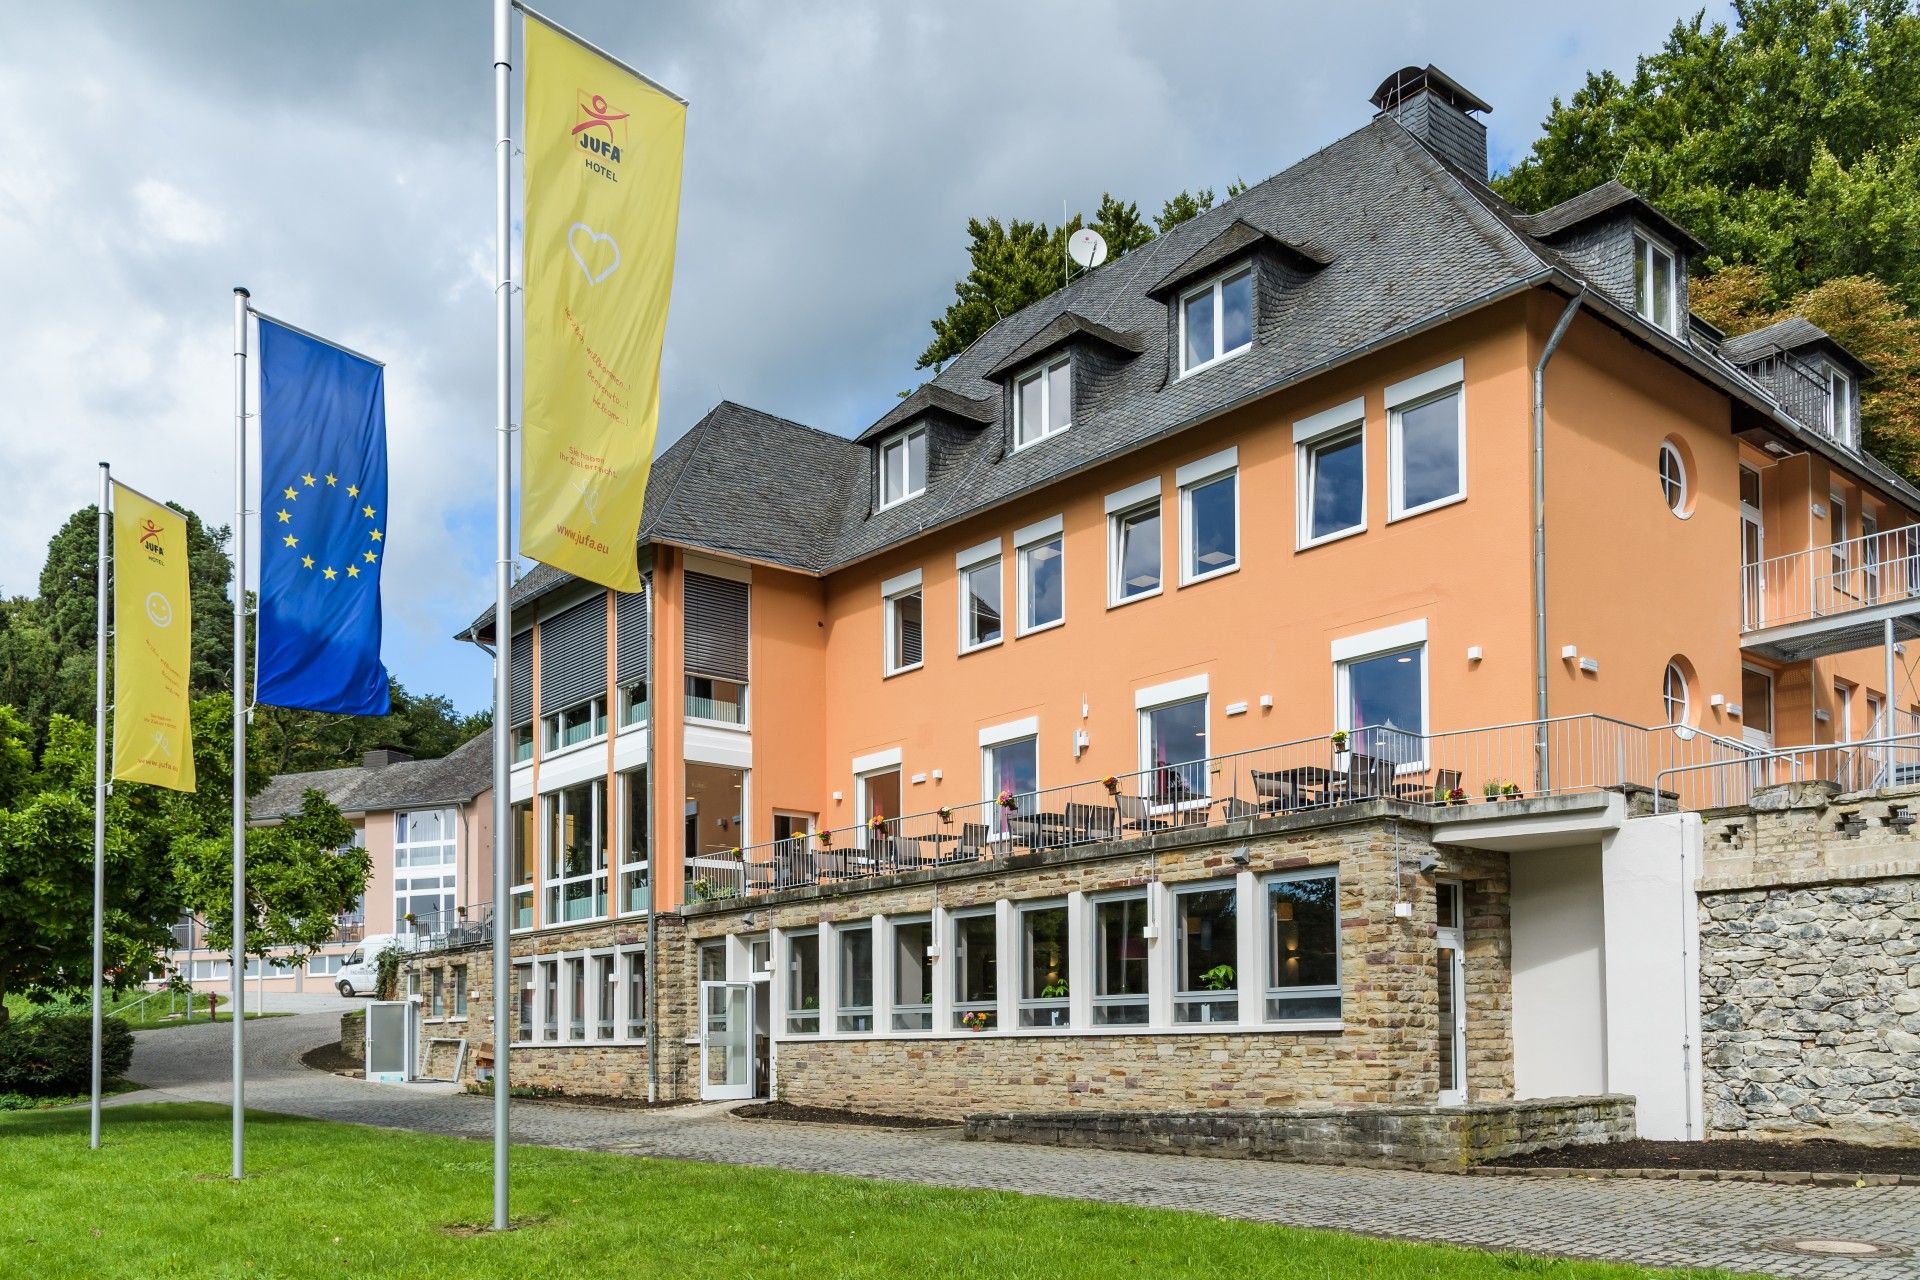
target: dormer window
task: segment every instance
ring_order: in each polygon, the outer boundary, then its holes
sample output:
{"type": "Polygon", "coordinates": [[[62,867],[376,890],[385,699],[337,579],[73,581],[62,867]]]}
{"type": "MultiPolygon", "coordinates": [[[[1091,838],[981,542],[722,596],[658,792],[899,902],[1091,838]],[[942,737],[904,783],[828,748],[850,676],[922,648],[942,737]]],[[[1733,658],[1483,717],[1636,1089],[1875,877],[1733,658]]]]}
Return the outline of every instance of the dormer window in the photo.
{"type": "Polygon", "coordinates": [[[1824,423],[1827,433],[1840,443],[1853,447],[1857,444],[1854,431],[1855,418],[1855,389],[1851,377],[1843,371],[1829,367],[1827,376],[1828,388],[1824,423]]]}
{"type": "Polygon", "coordinates": [[[879,507],[884,508],[906,501],[923,493],[926,487],[927,433],[925,427],[917,427],[895,436],[881,446],[878,457],[879,477],[879,507]]]}
{"type": "Polygon", "coordinates": [[[1067,356],[1061,357],[1019,379],[1014,387],[1014,449],[1023,448],[1053,434],[1067,430],[1071,424],[1071,362],[1067,356]]]}
{"type": "Polygon", "coordinates": [[[1180,332],[1181,372],[1184,376],[1245,351],[1252,345],[1252,308],[1253,274],[1250,267],[1225,274],[1181,295],[1180,332]]]}
{"type": "Polygon", "coordinates": [[[1644,319],[1672,335],[1679,332],[1677,300],[1678,295],[1677,264],[1675,253],[1637,230],[1634,236],[1635,310],[1644,319]]]}

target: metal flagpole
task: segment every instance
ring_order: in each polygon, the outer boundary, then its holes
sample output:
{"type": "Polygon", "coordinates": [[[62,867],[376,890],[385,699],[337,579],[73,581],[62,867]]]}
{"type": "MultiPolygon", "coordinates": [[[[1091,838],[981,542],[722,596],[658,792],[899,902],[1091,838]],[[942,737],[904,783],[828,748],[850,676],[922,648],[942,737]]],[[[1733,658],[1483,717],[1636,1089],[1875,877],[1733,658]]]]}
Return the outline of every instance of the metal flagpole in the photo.
{"type": "Polygon", "coordinates": [[[232,1028],[231,1178],[244,1177],[244,1057],[246,742],[248,687],[246,676],[246,574],[247,508],[246,442],[247,432],[246,392],[248,289],[234,288],[235,500],[233,602],[233,624],[232,875],[231,1006],[232,1028]]]}
{"type": "Polygon", "coordinates": [[[655,893],[659,849],[656,837],[659,808],[658,759],[659,692],[656,682],[655,660],[657,627],[655,604],[656,567],[647,573],[644,583],[647,614],[646,680],[649,703],[648,722],[647,793],[648,799],[647,832],[648,849],[646,883],[647,918],[645,963],[646,983],[644,1014],[647,1058],[648,1100],[650,1104],[659,1102],[659,1075],[657,1021],[657,904],[655,893]]]}
{"type": "Polygon", "coordinates": [[[509,988],[511,977],[509,850],[512,838],[510,795],[510,660],[512,637],[510,598],[512,557],[511,519],[510,322],[511,313],[510,240],[512,144],[510,122],[510,0],[493,0],[493,67],[496,137],[496,251],[495,255],[496,381],[496,483],[495,650],[493,727],[493,946],[494,1230],[509,1230],[509,1043],[512,1033],[509,988]]]}
{"type": "Polygon", "coordinates": [[[98,513],[95,756],[93,876],[91,1051],[90,1082],[90,1147],[97,1150],[101,1145],[104,934],[104,874],[107,783],[107,751],[106,736],[108,589],[110,549],[110,518],[109,514],[110,466],[104,461],[99,464],[100,483],[98,513]]]}

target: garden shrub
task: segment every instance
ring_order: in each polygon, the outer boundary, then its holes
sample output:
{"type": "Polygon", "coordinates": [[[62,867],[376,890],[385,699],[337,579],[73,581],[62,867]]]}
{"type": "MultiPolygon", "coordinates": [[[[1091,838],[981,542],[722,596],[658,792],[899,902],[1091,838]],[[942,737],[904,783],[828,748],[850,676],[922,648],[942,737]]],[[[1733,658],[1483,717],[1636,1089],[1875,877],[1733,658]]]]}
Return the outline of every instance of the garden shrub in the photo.
{"type": "MultiPolygon", "coordinates": [[[[84,1014],[42,1014],[13,1019],[0,1032],[0,1093],[12,1092],[34,1096],[66,1095],[86,1091],[90,1086],[91,1018],[84,1014]]],[[[131,1065],[135,1037],[121,1018],[104,1019],[102,1038],[102,1079],[122,1077],[131,1065]]]]}

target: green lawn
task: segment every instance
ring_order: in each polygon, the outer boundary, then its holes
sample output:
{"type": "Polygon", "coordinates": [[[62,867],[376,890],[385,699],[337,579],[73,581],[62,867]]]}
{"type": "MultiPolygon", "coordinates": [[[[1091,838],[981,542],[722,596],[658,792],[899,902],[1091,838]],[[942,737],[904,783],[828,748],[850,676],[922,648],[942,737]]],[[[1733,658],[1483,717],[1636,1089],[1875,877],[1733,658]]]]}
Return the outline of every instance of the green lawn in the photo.
{"type": "MultiPolygon", "coordinates": [[[[38,1277],[630,1277],[962,1277],[1021,1278],[1199,1275],[1323,1278],[1366,1275],[1384,1280],[1529,1275],[1585,1280],[1652,1275],[1634,1268],[1488,1254],[1118,1206],[529,1147],[515,1149],[515,1216],[527,1225],[503,1236],[468,1229],[491,1219],[490,1145],[261,1114],[250,1124],[250,1178],[228,1182],[227,1112],[219,1106],[192,1104],[117,1108],[107,1112],[104,1150],[87,1150],[85,1112],[0,1114],[0,1259],[30,1260],[38,1277]]],[[[1498,1212],[1498,1188],[1489,1186],[1488,1212],[1498,1212]]]]}

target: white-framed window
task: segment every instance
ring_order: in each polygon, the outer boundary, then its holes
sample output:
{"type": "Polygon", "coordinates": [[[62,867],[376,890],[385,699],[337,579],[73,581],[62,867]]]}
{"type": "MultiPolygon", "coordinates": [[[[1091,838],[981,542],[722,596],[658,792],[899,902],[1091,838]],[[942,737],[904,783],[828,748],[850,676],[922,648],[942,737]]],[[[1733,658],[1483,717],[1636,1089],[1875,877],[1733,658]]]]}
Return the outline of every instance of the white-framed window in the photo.
{"type": "Polygon", "coordinates": [[[1635,310],[1642,318],[1672,335],[1679,332],[1677,299],[1678,295],[1677,260],[1672,248],[1637,230],[1634,237],[1635,310]]]}
{"type": "Polygon", "coordinates": [[[1002,562],[999,539],[959,552],[956,560],[958,588],[959,648],[962,654],[999,644],[1004,635],[1002,562]]]}
{"type": "Polygon", "coordinates": [[[1014,388],[1014,448],[1018,450],[1049,436],[1066,430],[1071,426],[1072,412],[1071,364],[1069,357],[1062,356],[1016,380],[1014,388]]]}
{"type": "Polygon", "coordinates": [[[1149,943],[1146,933],[1150,911],[1148,894],[1140,889],[1095,895],[1089,902],[1094,966],[1091,1006],[1093,1024],[1101,1026],[1144,1025],[1150,1021],[1149,992],[1149,943]]]}
{"type": "Polygon", "coordinates": [[[1182,585],[1194,583],[1235,571],[1240,567],[1240,513],[1237,448],[1232,448],[1181,467],[1176,474],[1180,505],[1180,568],[1182,585]]]}
{"type": "Polygon", "coordinates": [[[307,966],[307,975],[313,977],[321,977],[337,975],[340,971],[346,957],[337,953],[329,955],[314,955],[309,958],[307,966]]]}
{"type": "Polygon", "coordinates": [[[949,918],[953,941],[953,1024],[955,1030],[976,1031],[990,1030],[998,1025],[998,919],[994,907],[951,911],[949,918]]]}
{"type": "Polygon", "coordinates": [[[630,681],[620,687],[618,691],[619,723],[623,728],[648,722],[650,705],[648,685],[643,679],[630,681]]]}
{"type": "Polygon", "coordinates": [[[1830,492],[1829,504],[1830,568],[1834,588],[1851,593],[1851,584],[1849,580],[1851,565],[1846,516],[1847,508],[1845,498],[1839,492],[1830,492]]]}
{"type": "Polygon", "coordinates": [[[1179,344],[1182,376],[1190,374],[1249,349],[1253,339],[1253,274],[1251,268],[1240,268],[1215,278],[1182,294],[1179,313],[1179,344]]]}
{"type": "Polygon", "coordinates": [[[834,933],[837,947],[836,960],[838,973],[836,1029],[842,1034],[867,1033],[874,1030],[874,951],[873,927],[870,922],[835,926],[834,933]]]}
{"type": "Polygon", "coordinates": [[[1017,634],[1025,635],[1060,625],[1064,622],[1064,542],[1062,517],[1054,516],[1016,531],[1014,538],[1017,566],[1017,634]]]}
{"type": "Polygon", "coordinates": [[[785,1032],[790,1035],[814,1035],[820,1032],[820,936],[815,928],[785,933],[783,939],[785,974],[785,1032]]]}
{"type": "Polygon", "coordinates": [[[875,818],[885,822],[903,816],[902,769],[896,754],[891,764],[873,766],[856,772],[856,808],[860,823],[855,840],[864,848],[872,829],[870,825],[875,818]]]}
{"type": "Polygon", "coordinates": [[[1332,647],[1336,690],[1335,727],[1352,734],[1348,749],[1366,758],[1409,770],[1424,763],[1428,715],[1428,680],[1425,619],[1335,641],[1332,647]]]}
{"type": "Polygon", "coordinates": [[[1688,725],[1691,706],[1690,691],[1685,671],[1676,659],[1668,663],[1663,674],[1662,698],[1664,725],[1688,725]]]}
{"type": "Polygon", "coordinates": [[[619,911],[636,914],[650,909],[648,894],[649,850],[649,790],[648,767],[643,765],[618,775],[619,805],[618,863],[619,867],[619,911]]]}
{"type": "Polygon", "coordinates": [[[1390,518],[1398,520],[1459,501],[1466,497],[1466,426],[1462,362],[1458,360],[1387,388],[1385,397],[1389,416],[1389,444],[1390,518]]]}
{"type": "Polygon", "coordinates": [[[877,454],[879,507],[884,508],[906,501],[925,492],[927,477],[927,432],[925,427],[915,427],[894,436],[882,444],[877,454]]]}
{"type": "Polygon", "coordinates": [[[550,754],[577,747],[604,736],[606,732],[605,698],[594,698],[589,700],[543,716],[544,738],[544,751],[550,754]]]}
{"type": "Polygon", "coordinates": [[[456,964],[451,967],[452,1006],[451,1013],[454,1018],[467,1018],[469,1011],[468,967],[464,964],[456,964]]]}
{"type": "Polygon", "coordinates": [[[395,814],[394,842],[395,932],[443,930],[450,926],[457,901],[457,817],[455,809],[404,810],[395,814]]]}
{"type": "Polygon", "coordinates": [[[428,1006],[428,1017],[442,1019],[446,1016],[447,1006],[447,991],[446,970],[436,967],[430,971],[428,1006]]]}
{"type": "Polygon", "coordinates": [[[617,1038],[620,1032],[617,1014],[617,1005],[620,992],[620,980],[618,958],[614,953],[598,953],[589,958],[591,1017],[589,1024],[593,1039],[612,1040],[617,1038]]]}
{"type": "Polygon", "coordinates": [[[511,804],[510,812],[512,828],[510,835],[512,929],[531,928],[534,922],[535,887],[538,847],[533,802],[527,800],[511,804]]]}
{"type": "Polygon", "coordinates": [[[1109,604],[1116,605],[1157,595],[1162,591],[1161,505],[1158,480],[1152,480],[1107,497],[1109,537],[1109,604]]]}
{"type": "Polygon", "coordinates": [[[536,1022],[537,990],[535,982],[534,966],[530,961],[513,965],[512,1012],[513,1037],[515,1042],[525,1043],[533,1041],[536,1022]]]}
{"type": "Polygon", "coordinates": [[[1849,446],[1857,445],[1855,426],[1857,420],[1853,378],[1837,368],[1829,368],[1827,378],[1828,393],[1824,411],[1824,425],[1828,434],[1838,441],[1849,446]]]}
{"type": "Polygon", "coordinates": [[[689,673],[685,677],[685,715],[687,719],[725,725],[748,725],[748,683],[740,681],[689,673]]]}
{"type": "Polygon", "coordinates": [[[1689,479],[1684,461],[1677,446],[1671,441],[1662,441],[1658,456],[1658,472],[1663,500],[1670,511],[1683,519],[1690,514],[1690,498],[1689,479]]]}
{"type": "Polygon", "coordinates": [[[1860,520],[1860,538],[1862,546],[1862,582],[1865,601],[1869,603],[1877,602],[1880,594],[1880,548],[1877,541],[1878,526],[1876,518],[1863,510],[1860,520]]]}
{"type": "Polygon", "coordinates": [[[1268,1022],[1337,1020],[1342,1016],[1339,953],[1340,930],[1338,874],[1334,868],[1316,868],[1278,874],[1262,881],[1268,956],[1264,1016],[1268,1022]]]}
{"type": "Polygon", "coordinates": [[[531,761],[533,753],[534,739],[534,732],[532,724],[513,727],[510,731],[511,762],[516,765],[531,761]]]}
{"type": "Polygon", "coordinates": [[[1295,423],[1297,510],[1297,547],[1303,549],[1366,530],[1365,414],[1363,401],[1358,398],[1295,423]]]}
{"type": "Polygon", "coordinates": [[[546,851],[544,882],[546,891],[544,923],[554,923],[601,918],[607,914],[607,858],[605,816],[606,780],[597,777],[544,795],[546,851]]]}
{"type": "Polygon", "coordinates": [[[560,1039],[560,1010],[562,989],[560,983],[559,959],[550,959],[537,962],[538,980],[538,999],[540,1003],[539,1040],[553,1042],[560,1039]]]}
{"type": "Polygon", "coordinates": [[[646,954],[644,946],[620,949],[621,979],[623,988],[622,1005],[622,1024],[625,1037],[631,1040],[644,1039],[647,1029],[647,977],[646,954]]]}
{"type": "Polygon", "coordinates": [[[982,743],[982,794],[993,817],[991,824],[994,839],[1005,838],[1010,832],[1012,822],[1033,814],[1038,786],[1037,733],[1027,732],[1018,736],[996,737],[988,730],[982,743]]]}
{"type": "Polygon", "coordinates": [[[883,583],[884,619],[884,675],[891,676],[918,669],[924,662],[924,610],[920,570],[915,570],[883,583]]]}
{"type": "Polygon", "coordinates": [[[1171,892],[1175,929],[1173,1016],[1175,1023],[1238,1022],[1239,1006],[1238,888],[1232,880],[1176,885],[1171,892]]]}
{"type": "Polygon", "coordinates": [[[932,965],[933,923],[929,915],[903,917],[891,921],[892,971],[891,1028],[895,1031],[930,1031],[932,1027],[933,969],[932,965]]]}
{"type": "Polygon", "coordinates": [[[589,1011],[588,958],[585,954],[563,957],[562,964],[566,987],[567,1039],[575,1043],[586,1039],[589,1011]]]}
{"type": "Polygon", "coordinates": [[[1206,804],[1209,792],[1208,763],[1209,742],[1208,695],[1204,692],[1138,707],[1140,769],[1150,780],[1146,788],[1151,799],[1158,805],[1190,808],[1206,804]]]}
{"type": "Polygon", "coordinates": [[[1070,1026],[1070,985],[1071,977],[1068,906],[1063,900],[1018,903],[1015,912],[1020,960],[1020,982],[1018,993],[1019,1026],[1058,1028],[1070,1026]]]}

